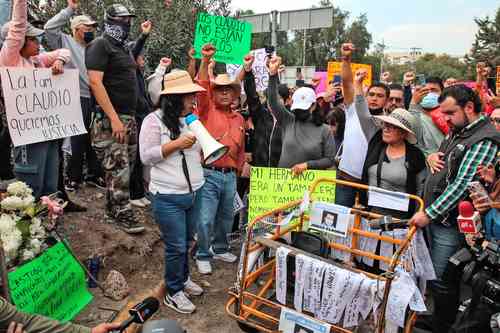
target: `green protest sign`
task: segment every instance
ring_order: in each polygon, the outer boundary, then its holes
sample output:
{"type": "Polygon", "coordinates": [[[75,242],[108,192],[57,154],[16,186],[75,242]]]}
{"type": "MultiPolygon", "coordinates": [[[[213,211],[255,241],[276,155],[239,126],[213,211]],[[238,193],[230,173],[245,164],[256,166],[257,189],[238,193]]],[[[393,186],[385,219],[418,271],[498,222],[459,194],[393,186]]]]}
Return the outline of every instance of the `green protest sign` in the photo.
{"type": "Polygon", "coordinates": [[[8,274],[9,283],[12,299],[18,309],[28,313],[43,315],[63,322],[71,320],[92,300],[92,296],[86,288],[84,271],[62,242],[59,243],[46,250],[42,255],[8,274]]]}
{"type": "Polygon", "coordinates": [[[251,40],[252,28],[251,24],[231,18],[222,16],[215,16],[204,13],[199,13],[196,26],[194,45],[195,53],[195,58],[201,58],[201,50],[203,46],[208,43],[213,44],[216,49],[214,60],[228,64],[242,64],[244,56],[249,53],[251,46],[251,40]]]}
{"type": "MultiPolygon", "coordinates": [[[[336,178],[336,172],[329,170],[308,170],[301,175],[296,177],[292,176],[290,169],[270,168],[258,168],[252,167],[250,181],[249,208],[249,222],[261,214],[280,207],[290,202],[303,198],[305,191],[309,189],[310,185],[319,178],[336,178]]],[[[335,185],[330,183],[321,183],[314,192],[313,199],[320,201],[333,203],[335,198],[335,185]]]]}

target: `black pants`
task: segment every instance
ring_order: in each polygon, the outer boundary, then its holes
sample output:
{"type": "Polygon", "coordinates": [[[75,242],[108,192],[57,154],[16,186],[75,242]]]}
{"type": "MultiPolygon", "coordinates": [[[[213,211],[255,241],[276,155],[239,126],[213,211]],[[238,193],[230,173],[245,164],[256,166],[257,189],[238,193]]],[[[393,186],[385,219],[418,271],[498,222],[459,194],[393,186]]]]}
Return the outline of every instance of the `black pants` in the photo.
{"type": "MultiPolygon", "coordinates": [[[[138,137],[137,140],[137,150],[135,162],[132,171],[130,178],[130,200],[136,200],[145,197],[145,187],[143,171],[143,166],[142,162],[140,158],[140,145],[138,137]]],[[[137,136],[139,137],[142,125],[143,119],[139,117],[136,117],[137,127],[137,136]]]]}
{"type": "Polygon", "coordinates": [[[89,176],[103,177],[103,173],[94,151],[92,148],[90,137],[90,128],[92,117],[95,111],[95,102],[90,98],[80,98],[83,118],[85,127],[89,133],[71,137],[71,147],[72,153],[69,162],[69,171],[68,175],[71,182],[82,183],[83,179],[83,171],[84,157],[87,161],[88,173],[89,176]]]}

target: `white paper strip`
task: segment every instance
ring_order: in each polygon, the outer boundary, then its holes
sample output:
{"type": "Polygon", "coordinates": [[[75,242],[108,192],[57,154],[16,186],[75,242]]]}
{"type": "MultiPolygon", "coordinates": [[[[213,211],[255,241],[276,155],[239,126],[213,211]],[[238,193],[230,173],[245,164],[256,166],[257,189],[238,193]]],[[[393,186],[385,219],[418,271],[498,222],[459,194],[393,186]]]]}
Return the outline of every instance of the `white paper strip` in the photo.
{"type": "Polygon", "coordinates": [[[375,187],[370,186],[368,193],[368,205],[370,206],[386,208],[396,210],[407,212],[409,208],[409,195],[406,193],[390,191],[375,187]]]}
{"type": "Polygon", "coordinates": [[[276,297],[278,301],[282,304],[286,304],[287,279],[287,257],[291,250],[287,248],[283,247],[278,247],[276,254],[276,297]]]}

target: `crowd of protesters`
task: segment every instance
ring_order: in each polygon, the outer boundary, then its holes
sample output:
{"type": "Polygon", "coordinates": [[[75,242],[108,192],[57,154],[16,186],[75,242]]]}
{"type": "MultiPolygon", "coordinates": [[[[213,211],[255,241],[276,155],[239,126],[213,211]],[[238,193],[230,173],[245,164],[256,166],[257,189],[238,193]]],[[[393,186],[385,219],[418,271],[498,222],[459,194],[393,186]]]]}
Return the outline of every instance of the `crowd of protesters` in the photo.
{"type": "MultiPolygon", "coordinates": [[[[85,208],[70,200],[67,192],[78,192],[85,183],[105,190],[105,219],[131,235],[146,232],[133,210],[150,207],[165,244],[166,305],[181,313],[192,313],[196,308],[190,298],[203,294],[203,289],[191,280],[189,272],[189,251],[196,241],[195,263],[200,274],[212,274],[212,259],[232,263],[239,258],[230,252],[228,236],[235,228],[233,204],[238,191],[242,198],[248,190],[249,166],[289,168],[294,176],[309,170],[337,170],[337,178],[379,187],[389,191],[410,193],[424,197],[426,210],[419,212],[412,206],[407,213],[367,206],[373,212],[409,219],[412,224],[430,231],[429,246],[438,278],[430,284],[435,306],[430,326],[433,332],[447,332],[455,320],[460,298],[459,285],[441,279],[448,260],[465,242],[456,225],[458,201],[470,196],[468,185],[475,180],[481,180],[491,193],[488,199],[472,194],[471,199],[492,226],[488,237],[495,238],[500,231],[498,212],[493,204],[499,195],[497,152],[500,141],[500,100],[489,89],[487,79],[492,69],[484,63],[476,64],[477,79],[473,89],[453,78],[427,77],[425,84],[417,84],[415,73],[406,72],[399,85],[389,72],[368,87],[362,86],[367,74],[366,70],[351,71],[351,59],[356,46],[348,43],[341,46],[341,80],[328,82],[326,92],[316,93],[317,80],[291,88],[279,82],[285,59],[270,53],[267,60],[269,80],[265,94],[256,92],[252,55],[245,56],[239,77],[233,80],[228,74],[215,72],[215,46],[203,45],[201,61],[197,62],[190,50],[187,70],[177,68],[168,57],[163,58],[154,73],[146,79],[144,48],[153,26],[148,20],[140,25],[141,33],[135,41],[129,40],[134,14],[121,4],[111,5],[106,11],[101,37],[96,36],[97,21],[86,15],[75,15],[79,6],[77,0],[68,0],[68,6],[47,22],[43,31],[27,22],[27,0],[14,0],[12,20],[1,28],[0,66],[51,68],[55,76],[70,68],[78,69],[82,115],[88,134],[70,137],[71,154],[65,169],[61,139],[11,148],[11,141],[6,130],[4,105],[0,95],[0,109],[2,116],[0,177],[4,180],[14,177],[27,183],[38,197],[56,192],[71,203],[66,210],[84,212],[85,208]],[[229,149],[226,155],[209,166],[203,161],[201,145],[187,126],[186,117],[196,116],[214,138],[229,149]],[[48,51],[40,52],[40,36],[45,36],[48,51]],[[72,35],[62,32],[68,24],[72,35]]],[[[350,187],[336,186],[336,203],[350,208],[355,204],[356,191],[350,187]]]]}

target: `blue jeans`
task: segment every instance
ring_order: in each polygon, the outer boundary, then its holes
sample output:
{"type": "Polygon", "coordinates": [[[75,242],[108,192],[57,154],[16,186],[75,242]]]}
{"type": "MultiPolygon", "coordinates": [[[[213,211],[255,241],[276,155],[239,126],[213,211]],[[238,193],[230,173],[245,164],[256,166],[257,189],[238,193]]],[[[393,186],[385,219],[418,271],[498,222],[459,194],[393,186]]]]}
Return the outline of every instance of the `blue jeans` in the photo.
{"type": "Polygon", "coordinates": [[[189,257],[189,242],[193,237],[195,225],[193,216],[196,193],[190,193],[186,194],[154,194],[153,199],[152,206],[154,217],[160,228],[165,246],[165,280],[167,291],[171,296],[184,289],[184,284],[187,280],[189,276],[188,255],[189,257]]]}
{"type": "Polygon", "coordinates": [[[14,173],[17,179],[26,183],[33,190],[33,194],[37,199],[44,195],[51,194],[57,192],[58,187],[59,165],[59,140],[49,141],[31,144],[14,148],[14,173]]]}
{"type": "Polygon", "coordinates": [[[209,251],[210,245],[216,254],[220,254],[228,252],[229,246],[226,235],[232,231],[234,212],[233,206],[236,189],[236,176],[234,172],[230,173],[224,173],[217,171],[208,169],[204,169],[205,183],[196,199],[195,208],[196,214],[198,242],[198,250],[196,255],[198,260],[209,260],[212,256],[209,251]]]}

